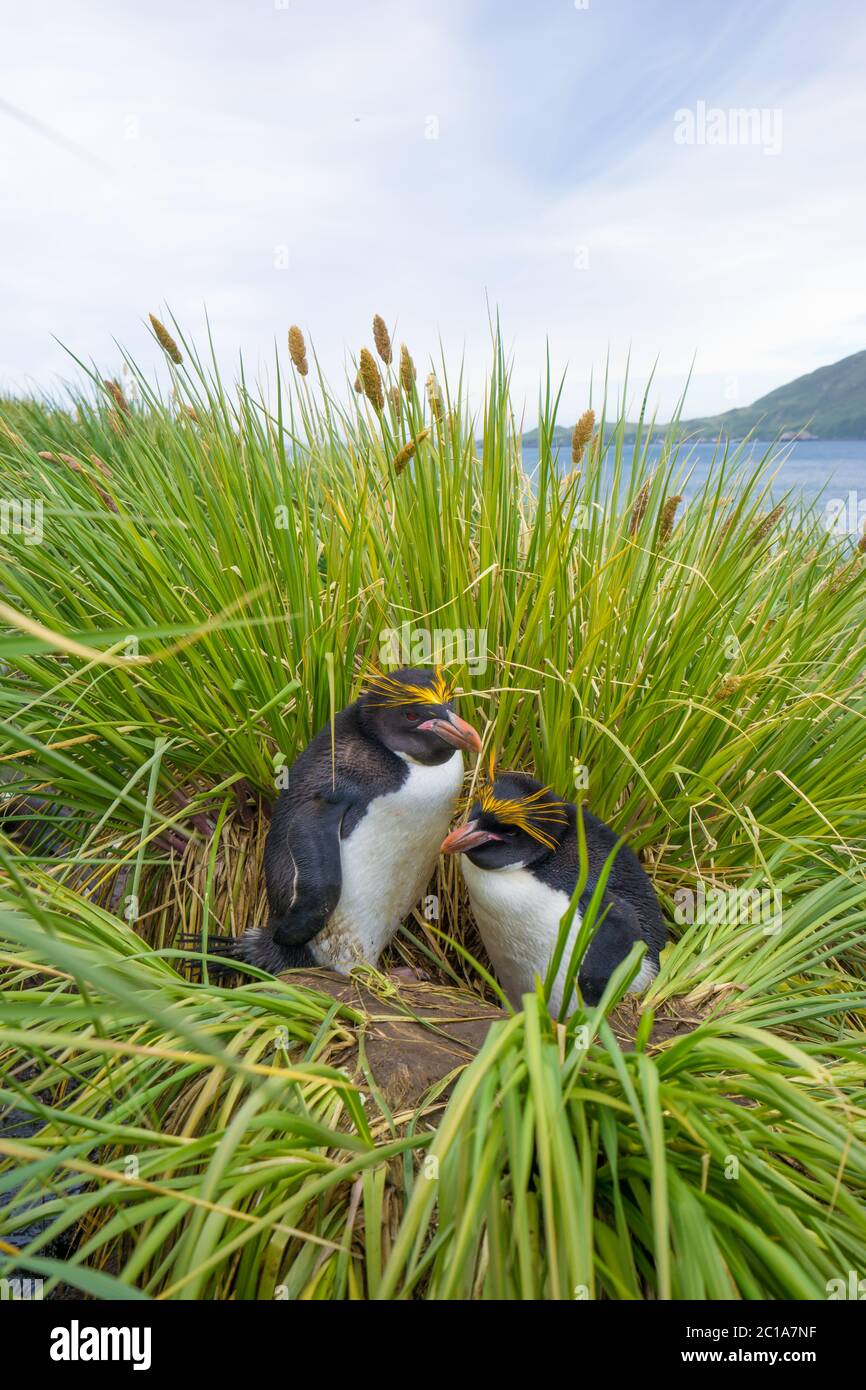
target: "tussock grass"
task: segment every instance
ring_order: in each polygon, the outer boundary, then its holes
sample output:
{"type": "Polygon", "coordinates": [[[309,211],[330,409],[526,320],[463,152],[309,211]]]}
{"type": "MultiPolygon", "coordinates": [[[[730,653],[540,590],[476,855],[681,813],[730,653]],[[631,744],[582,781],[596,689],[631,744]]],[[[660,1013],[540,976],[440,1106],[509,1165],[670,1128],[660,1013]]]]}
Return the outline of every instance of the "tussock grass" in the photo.
{"type": "MultiPolygon", "coordinates": [[[[5,401],[0,409],[0,495],[43,502],[43,543],[10,530],[0,538],[3,615],[0,774],[31,833],[0,839],[0,1104],[21,1123],[1,1132],[0,1275],[22,1267],[104,1296],[217,1297],[815,1297],[866,1259],[864,1092],[864,721],[863,556],[829,537],[816,512],[769,494],[776,460],[722,447],[705,483],[689,486],[690,448],[675,426],[663,433],[660,463],[649,424],[627,443],[624,412],[610,419],[604,393],[581,418],[570,458],[551,451],[559,391],[547,373],[539,402],[539,469],[525,477],[500,342],[476,415],[462,377],[416,365],[378,321],[357,365],[361,392],[329,389],[300,330],[293,326],[269,398],[242,380],[228,389],[211,361],[161,324],[171,391],[163,396],[128,362],[122,382],[97,376],[68,402],[5,401]],[[627,1047],[615,1024],[618,994],[558,1025],[539,996],[494,1030],[449,1097],[440,1087],[418,1112],[394,1114],[363,1067],[364,1014],[309,990],[253,978],[236,990],[185,978],[174,944],[181,930],[241,930],[263,914],[259,866],[276,772],[353,693],[386,628],[484,631],[487,668],[460,672],[463,711],[479,725],[500,766],[523,766],[612,822],[641,852],[671,918],[672,942],[627,1047]],[[781,895],[779,922],[675,922],[674,905],[696,889],[758,889],[781,895]],[[665,1040],[651,1030],[667,1009],[689,1015],[697,1026],[665,1040]],[[361,1076],[340,1069],[361,1034],[361,1076]]],[[[439,870],[440,920],[409,924],[396,950],[483,993],[464,949],[479,950],[451,865],[439,870]]]]}

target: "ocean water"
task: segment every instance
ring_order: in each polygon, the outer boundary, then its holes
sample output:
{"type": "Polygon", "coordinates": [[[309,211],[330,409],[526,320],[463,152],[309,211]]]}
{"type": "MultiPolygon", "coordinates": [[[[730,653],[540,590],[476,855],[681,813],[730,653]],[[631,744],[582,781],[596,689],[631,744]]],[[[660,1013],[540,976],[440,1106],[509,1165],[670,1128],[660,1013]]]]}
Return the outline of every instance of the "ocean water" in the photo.
{"type": "MultiPolygon", "coordinates": [[[[801,441],[773,446],[759,441],[751,442],[744,447],[743,458],[757,462],[772,446],[778,472],[773,488],[774,497],[793,489],[805,502],[813,502],[820,498],[820,508],[833,515],[843,512],[848,522],[844,529],[851,531],[858,530],[866,518],[866,441],[801,441]]],[[[691,478],[683,490],[687,499],[694,494],[707,477],[716,448],[711,442],[688,445],[680,451],[678,464],[691,470],[691,478]]],[[[523,454],[524,468],[531,474],[538,466],[538,451],[524,446],[523,454]]],[[[572,467],[568,449],[560,449],[559,458],[564,471],[572,467]]],[[[650,445],[650,457],[658,461],[662,445],[650,445]]],[[[625,445],[625,459],[630,459],[630,444],[625,445]]]]}

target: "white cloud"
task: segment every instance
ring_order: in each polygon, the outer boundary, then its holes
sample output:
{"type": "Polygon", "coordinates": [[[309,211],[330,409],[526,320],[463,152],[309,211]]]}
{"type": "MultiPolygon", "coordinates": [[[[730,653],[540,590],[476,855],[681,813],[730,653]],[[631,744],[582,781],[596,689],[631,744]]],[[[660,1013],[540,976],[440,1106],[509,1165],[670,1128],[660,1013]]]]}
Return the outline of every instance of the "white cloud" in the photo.
{"type": "Polygon", "coordinates": [[[13,387],[71,372],[52,335],[113,371],[118,338],[144,366],[159,360],[142,321],[166,301],[198,340],[206,302],[223,362],[231,369],[239,347],[254,365],[266,361],[292,320],[307,327],[330,374],[367,339],[374,310],[394,320],[420,360],[443,343],[450,357],[465,351],[471,378],[479,387],[488,361],[487,301],[498,307],[515,357],[515,385],[533,410],[547,337],[555,366],[572,364],[563,417],[581,406],[592,366],[598,378],[608,346],[620,369],[630,346],[638,377],[660,359],[657,387],[663,413],[673,405],[697,350],[691,411],[723,409],[734,377],[740,404],[792,376],[864,346],[859,233],[865,219],[863,45],[854,5],[821,16],[800,1],[773,11],[735,6],[729,11],[627,5],[535,14],[512,5],[385,3],[371,7],[290,0],[286,10],[234,0],[174,7],[50,1],[8,23],[17,60],[4,98],[110,165],[105,174],[3,114],[4,177],[0,285],[6,307],[0,383],[13,387]],[[781,106],[784,124],[782,153],[674,145],[673,112],[700,99],[721,106],[781,106]],[[589,247],[589,269],[575,269],[575,247],[589,247]],[[424,139],[428,116],[439,120],[439,139],[424,139]],[[288,269],[275,268],[286,246],[288,269]]]}

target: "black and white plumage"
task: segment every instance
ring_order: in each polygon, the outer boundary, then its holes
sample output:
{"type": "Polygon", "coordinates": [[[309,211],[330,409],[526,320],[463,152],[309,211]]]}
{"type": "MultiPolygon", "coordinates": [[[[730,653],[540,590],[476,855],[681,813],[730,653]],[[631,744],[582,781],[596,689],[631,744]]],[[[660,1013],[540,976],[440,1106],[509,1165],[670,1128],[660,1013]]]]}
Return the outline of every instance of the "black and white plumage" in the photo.
{"type": "Polygon", "coordinates": [[[292,967],[318,965],[346,972],[361,961],[374,965],[403,920],[418,902],[435,869],[440,843],[453,815],[463,780],[462,750],[480,750],[478,733],[454,713],[450,690],[439,670],[406,669],[372,678],[362,696],[335,716],[333,733],[328,723],[289,768],[288,784],[279,797],[266,844],[265,867],[270,914],[266,928],[254,928],[227,948],[233,956],[275,974],[292,967]]]}
{"type": "MultiPolygon", "coordinates": [[[[523,994],[533,990],[536,975],[544,979],[558,936],[561,920],[568,908],[580,875],[576,806],[560,799],[527,774],[501,773],[471,809],[469,820],[449,834],[442,846],[443,852],[459,853],[471,905],[484,945],[507,996],[518,1007],[523,994]]],[[[597,1004],[614,969],[628,954],[635,942],[645,941],[647,950],[630,991],[645,990],[657,972],[667,934],[654,891],[636,856],[605,823],[583,810],[589,878],[577,908],[550,1001],[552,1013],[559,1014],[567,966],[580,923],[611,849],[619,845],[606,885],[599,917],[603,919],[583,959],[578,980],[585,1002],[597,1004]]]]}

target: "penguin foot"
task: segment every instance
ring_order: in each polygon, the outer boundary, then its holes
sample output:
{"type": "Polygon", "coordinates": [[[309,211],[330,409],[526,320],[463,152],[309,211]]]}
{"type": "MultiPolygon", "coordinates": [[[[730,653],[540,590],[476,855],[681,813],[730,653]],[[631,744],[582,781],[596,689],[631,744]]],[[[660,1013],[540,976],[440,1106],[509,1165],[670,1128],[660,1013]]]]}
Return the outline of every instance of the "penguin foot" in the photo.
{"type": "Polygon", "coordinates": [[[298,945],[277,941],[272,931],[267,928],[251,928],[239,940],[239,958],[263,971],[276,975],[290,969],[316,967],[319,963],[307,945],[298,945]]]}
{"type": "MultiPolygon", "coordinates": [[[[270,932],[261,928],[250,928],[240,938],[224,935],[209,935],[207,942],[210,974],[238,974],[231,964],[233,960],[253,966],[267,973],[277,975],[289,969],[316,966],[318,962],[306,946],[295,946],[278,943],[270,932]],[[227,960],[209,962],[212,956],[227,957],[227,960]]],[[[180,936],[179,943],[183,949],[194,953],[202,950],[202,936],[197,933],[185,933],[180,936]]]]}
{"type": "MultiPolygon", "coordinates": [[[[236,973],[230,962],[236,959],[243,959],[241,948],[243,939],[225,935],[208,935],[207,942],[208,971],[214,977],[232,975],[236,973]],[[229,958],[213,961],[213,957],[229,958]]],[[[177,939],[176,944],[183,950],[189,952],[191,956],[201,953],[203,941],[201,933],[182,933],[177,939]]],[[[200,965],[200,960],[194,963],[200,965]]]]}
{"type": "MultiPolygon", "coordinates": [[[[243,938],[230,936],[222,934],[209,934],[207,938],[208,954],[236,954],[239,945],[243,938]]],[[[202,951],[203,937],[201,933],[183,932],[176,939],[176,943],[181,949],[189,951],[202,951]]]]}

